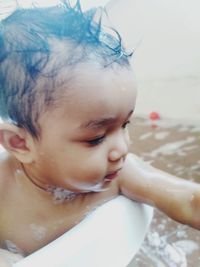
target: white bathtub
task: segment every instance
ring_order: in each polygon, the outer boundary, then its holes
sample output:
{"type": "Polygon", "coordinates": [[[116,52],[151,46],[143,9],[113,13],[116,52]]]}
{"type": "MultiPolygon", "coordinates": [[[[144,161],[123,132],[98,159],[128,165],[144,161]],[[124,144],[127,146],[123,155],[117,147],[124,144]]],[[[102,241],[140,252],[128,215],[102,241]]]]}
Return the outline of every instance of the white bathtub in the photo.
{"type": "Polygon", "coordinates": [[[147,231],[153,215],[153,209],[148,206],[134,202],[122,196],[120,196],[99,207],[80,223],[62,236],[46,246],[17,263],[13,267],[34,267],[38,266],[59,267],[81,267],[85,266],[90,267],[126,267],[139,249],[147,231]]]}

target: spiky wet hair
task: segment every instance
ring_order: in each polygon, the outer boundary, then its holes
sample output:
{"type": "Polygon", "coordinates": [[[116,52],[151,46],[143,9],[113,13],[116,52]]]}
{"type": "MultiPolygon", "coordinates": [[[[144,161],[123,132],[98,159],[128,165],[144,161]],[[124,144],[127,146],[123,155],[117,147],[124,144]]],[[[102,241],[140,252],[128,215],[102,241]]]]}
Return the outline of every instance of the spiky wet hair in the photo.
{"type": "Polygon", "coordinates": [[[123,48],[120,36],[117,31],[112,29],[112,33],[106,32],[102,24],[103,9],[92,9],[86,12],[82,11],[79,0],[72,6],[69,1],[63,1],[61,5],[45,8],[34,7],[29,9],[18,8],[11,15],[0,22],[0,116],[3,120],[11,122],[19,127],[25,128],[33,137],[38,138],[40,134],[40,128],[38,124],[39,115],[48,107],[54,103],[58,88],[55,82],[60,69],[65,68],[71,69],[79,63],[94,60],[98,62],[102,68],[110,67],[114,64],[118,64],[124,66],[129,66],[129,56],[123,48]],[[51,40],[55,40],[71,44],[71,49],[67,49],[60,61],[48,67],[51,60],[52,49],[51,40]],[[42,88],[38,86],[38,80],[43,78],[42,88]]]}

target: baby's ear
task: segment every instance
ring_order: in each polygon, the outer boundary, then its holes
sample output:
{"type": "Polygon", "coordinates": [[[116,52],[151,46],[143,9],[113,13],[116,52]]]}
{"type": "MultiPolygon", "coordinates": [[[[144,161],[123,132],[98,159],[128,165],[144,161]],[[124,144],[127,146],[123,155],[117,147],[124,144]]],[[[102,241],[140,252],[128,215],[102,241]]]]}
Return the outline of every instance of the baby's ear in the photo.
{"type": "Polygon", "coordinates": [[[30,135],[25,129],[21,128],[18,127],[12,124],[7,123],[3,123],[1,124],[0,125],[0,144],[11,154],[17,158],[20,162],[25,163],[31,163],[33,159],[32,156],[32,144],[30,135]]]}

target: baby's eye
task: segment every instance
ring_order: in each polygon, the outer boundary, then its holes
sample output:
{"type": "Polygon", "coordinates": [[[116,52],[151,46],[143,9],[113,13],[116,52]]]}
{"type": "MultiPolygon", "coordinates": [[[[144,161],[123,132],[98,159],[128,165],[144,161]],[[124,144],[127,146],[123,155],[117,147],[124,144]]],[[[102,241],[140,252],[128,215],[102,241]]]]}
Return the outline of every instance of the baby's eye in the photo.
{"type": "Polygon", "coordinates": [[[124,129],[126,128],[129,123],[130,125],[130,121],[129,120],[125,122],[122,126],[123,130],[124,129]]]}
{"type": "Polygon", "coordinates": [[[105,135],[98,137],[91,140],[89,140],[86,142],[92,146],[98,145],[99,144],[103,142],[105,138],[105,135]]]}

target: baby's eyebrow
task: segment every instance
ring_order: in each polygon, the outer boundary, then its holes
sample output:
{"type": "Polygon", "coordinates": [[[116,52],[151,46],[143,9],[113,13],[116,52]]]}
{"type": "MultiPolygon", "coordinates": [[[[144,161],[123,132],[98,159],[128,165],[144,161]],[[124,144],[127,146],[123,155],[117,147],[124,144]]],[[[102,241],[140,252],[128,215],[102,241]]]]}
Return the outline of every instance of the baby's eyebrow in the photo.
{"type": "MultiPolygon", "coordinates": [[[[118,119],[117,117],[109,117],[107,118],[102,118],[98,120],[91,120],[85,123],[80,126],[81,129],[96,129],[108,126],[109,125],[116,123],[118,119]]],[[[132,110],[127,114],[129,115],[125,118],[128,119],[130,117],[133,112],[133,110],[132,110]]]]}
{"type": "Polygon", "coordinates": [[[104,119],[94,120],[88,121],[88,122],[81,125],[80,128],[91,129],[101,128],[107,126],[116,122],[117,120],[117,118],[102,118],[104,119]]]}

